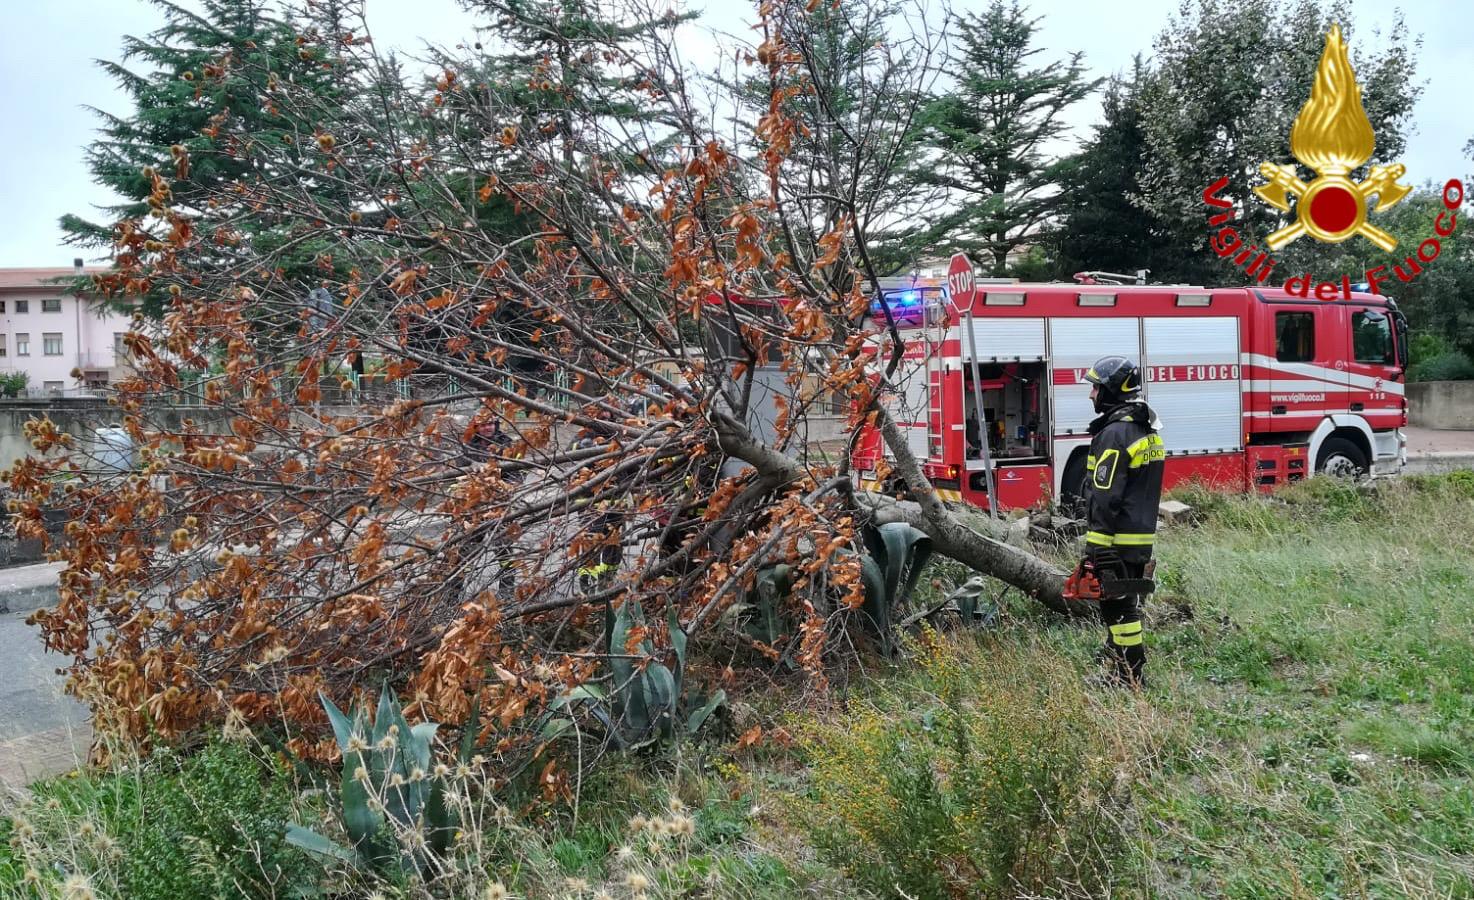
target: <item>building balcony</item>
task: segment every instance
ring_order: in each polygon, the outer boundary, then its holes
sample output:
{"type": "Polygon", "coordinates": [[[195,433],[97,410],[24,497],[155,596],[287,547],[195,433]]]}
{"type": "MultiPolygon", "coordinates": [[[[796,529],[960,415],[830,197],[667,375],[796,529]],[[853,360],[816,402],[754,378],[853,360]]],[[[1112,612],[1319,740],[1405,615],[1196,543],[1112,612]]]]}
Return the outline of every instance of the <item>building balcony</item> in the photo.
{"type": "Polygon", "coordinates": [[[107,370],[126,363],[126,357],[120,358],[113,353],[108,352],[104,353],[87,353],[79,354],[77,366],[84,370],[107,370]]]}

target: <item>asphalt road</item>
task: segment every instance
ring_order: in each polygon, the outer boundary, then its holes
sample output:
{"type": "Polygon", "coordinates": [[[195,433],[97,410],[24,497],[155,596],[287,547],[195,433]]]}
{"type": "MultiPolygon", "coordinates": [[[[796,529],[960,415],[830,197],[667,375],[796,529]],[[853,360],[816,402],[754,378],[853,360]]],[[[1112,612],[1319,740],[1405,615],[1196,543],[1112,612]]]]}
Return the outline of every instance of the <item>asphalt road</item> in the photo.
{"type": "Polygon", "coordinates": [[[34,627],[25,623],[25,613],[0,614],[0,784],[19,789],[32,779],[68,770],[86,758],[90,735],[85,707],[62,693],[64,677],[54,671],[66,662],[65,658],[43,652],[34,627]]]}

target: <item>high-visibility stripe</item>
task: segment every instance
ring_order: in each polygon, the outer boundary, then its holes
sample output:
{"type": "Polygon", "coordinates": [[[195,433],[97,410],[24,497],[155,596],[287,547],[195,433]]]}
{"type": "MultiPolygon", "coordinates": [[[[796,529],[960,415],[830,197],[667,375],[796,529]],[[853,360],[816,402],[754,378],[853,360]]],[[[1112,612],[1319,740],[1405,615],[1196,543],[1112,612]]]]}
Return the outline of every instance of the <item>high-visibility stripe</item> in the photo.
{"type": "Polygon", "coordinates": [[[1096,462],[1096,457],[1093,453],[1087,456],[1086,464],[1087,470],[1088,470],[1093,472],[1096,462]]]}
{"type": "Polygon", "coordinates": [[[1151,433],[1139,439],[1128,447],[1126,452],[1129,458],[1129,468],[1139,468],[1152,462],[1164,460],[1166,456],[1164,444],[1159,434],[1151,433]]]}
{"type": "Polygon", "coordinates": [[[1118,646],[1125,647],[1143,644],[1142,622],[1137,621],[1108,626],[1113,644],[1118,646]]]}
{"type": "Polygon", "coordinates": [[[937,493],[940,499],[951,502],[961,502],[962,496],[961,491],[946,489],[937,489],[937,493]]]}
{"type": "Polygon", "coordinates": [[[577,570],[577,575],[597,578],[608,573],[615,571],[616,567],[613,563],[602,563],[588,567],[584,567],[577,570]]]}
{"type": "Polygon", "coordinates": [[[1115,536],[1107,533],[1092,531],[1086,533],[1086,543],[1098,546],[1112,546],[1115,541],[1115,536]]]}
{"type": "Polygon", "coordinates": [[[1120,546],[1150,546],[1154,544],[1154,533],[1119,533],[1115,535],[1115,545],[1120,546]]]}

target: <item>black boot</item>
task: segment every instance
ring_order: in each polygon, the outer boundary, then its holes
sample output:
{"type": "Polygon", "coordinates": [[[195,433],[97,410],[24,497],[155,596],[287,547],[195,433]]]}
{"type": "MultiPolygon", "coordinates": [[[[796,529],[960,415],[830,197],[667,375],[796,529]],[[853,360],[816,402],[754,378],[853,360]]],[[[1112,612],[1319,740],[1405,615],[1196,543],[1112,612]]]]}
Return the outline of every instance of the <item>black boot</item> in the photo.
{"type": "Polygon", "coordinates": [[[1145,664],[1144,633],[1138,598],[1134,596],[1102,599],[1100,606],[1102,620],[1107,627],[1107,637],[1103,655],[1110,664],[1113,678],[1120,685],[1141,688],[1146,686],[1144,670],[1145,664]]]}

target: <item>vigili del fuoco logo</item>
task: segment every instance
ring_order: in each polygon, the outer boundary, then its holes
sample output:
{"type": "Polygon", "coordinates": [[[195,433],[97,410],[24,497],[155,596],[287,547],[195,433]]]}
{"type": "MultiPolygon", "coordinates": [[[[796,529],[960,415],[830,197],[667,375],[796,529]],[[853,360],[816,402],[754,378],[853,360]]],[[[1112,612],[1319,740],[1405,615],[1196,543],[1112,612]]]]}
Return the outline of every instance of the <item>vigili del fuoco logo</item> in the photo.
{"type": "MultiPolygon", "coordinates": [[[[1296,160],[1316,175],[1304,181],[1294,165],[1265,161],[1259,167],[1267,183],[1254,187],[1254,194],[1279,211],[1294,212],[1295,220],[1267,236],[1265,250],[1246,244],[1236,229],[1227,224],[1235,217],[1232,203],[1218,195],[1230,183],[1226,175],[1203,191],[1204,202],[1219,212],[1209,217],[1210,226],[1220,229],[1210,237],[1210,246],[1219,257],[1231,260],[1257,283],[1266,284],[1277,261],[1269,254],[1304,236],[1332,245],[1360,236],[1388,253],[1398,248],[1394,236],[1368,221],[1370,213],[1379,213],[1401,202],[1412,189],[1399,183],[1407,168],[1399,163],[1372,166],[1359,183],[1349,175],[1372,157],[1376,139],[1365,110],[1339,25],[1331,26],[1308,99],[1296,117],[1290,132],[1291,151],[1296,160]]],[[[1354,280],[1366,283],[1374,294],[1394,279],[1409,283],[1440,255],[1442,239],[1453,234],[1464,188],[1461,181],[1449,180],[1442,190],[1443,207],[1433,222],[1433,233],[1399,263],[1372,267],[1354,280]]],[[[1351,296],[1352,277],[1317,283],[1309,272],[1288,278],[1283,285],[1287,293],[1327,300],[1351,296]]]]}

